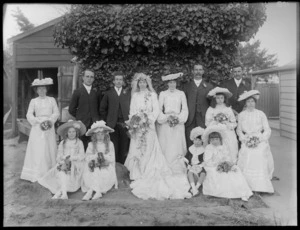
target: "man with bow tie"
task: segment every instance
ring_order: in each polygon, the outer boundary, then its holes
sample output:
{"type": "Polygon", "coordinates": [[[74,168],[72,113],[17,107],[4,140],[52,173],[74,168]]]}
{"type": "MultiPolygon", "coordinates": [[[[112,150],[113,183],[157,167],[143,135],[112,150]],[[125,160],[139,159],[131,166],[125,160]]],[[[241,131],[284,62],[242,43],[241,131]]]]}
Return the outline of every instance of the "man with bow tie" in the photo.
{"type": "Polygon", "coordinates": [[[129,120],[129,112],[131,95],[128,91],[123,88],[125,75],[121,72],[114,72],[113,75],[113,81],[114,87],[107,91],[104,95],[100,105],[100,114],[101,120],[106,121],[106,125],[114,129],[114,132],[110,133],[110,138],[114,145],[116,161],[123,164],[125,162],[129,148],[129,144],[130,140],[126,133],[127,129],[125,126],[125,121],[129,120]]]}
{"type": "Polygon", "coordinates": [[[185,132],[187,147],[191,146],[193,144],[189,137],[190,137],[190,133],[192,129],[198,126],[205,128],[205,115],[207,110],[209,106],[209,99],[206,97],[209,91],[215,87],[212,84],[206,81],[202,78],[204,71],[203,65],[199,63],[194,65],[192,72],[193,76],[192,80],[183,85],[182,89],[186,95],[189,113],[188,118],[185,124],[185,132]]]}
{"type": "Polygon", "coordinates": [[[230,79],[223,82],[220,87],[227,88],[233,95],[229,99],[229,103],[232,108],[235,115],[236,115],[242,111],[244,106],[245,101],[238,101],[239,96],[245,91],[249,91],[251,89],[251,85],[244,80],[243,81],[243,76],[242,65],[238,64],[233,67],[233,75],[234,77],[230,79]]]}
{"type": "MultiPolygon", "coordinates": [[[[91,88],[95,78],[93,70],[86,69],[82,78],[83,82],[82,86],[74,91],[69,105],[69,113],[77,119],[75,120],[80,120],[85,125],[88,130],[94,122],[100,120],[99,108],[101,99],[101,93],[99,90],[91,88]]],[[[82,134],[81,139],[83,142],[86,151],[87,146],[90,141],[90,137],[83,135],[82,134]]]]}

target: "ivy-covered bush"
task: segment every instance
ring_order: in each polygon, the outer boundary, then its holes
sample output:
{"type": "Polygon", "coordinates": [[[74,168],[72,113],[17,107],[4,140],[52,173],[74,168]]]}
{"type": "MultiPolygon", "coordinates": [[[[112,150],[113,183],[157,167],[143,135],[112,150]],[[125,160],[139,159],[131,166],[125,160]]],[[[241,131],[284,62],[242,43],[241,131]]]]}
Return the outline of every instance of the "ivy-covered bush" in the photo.
{"type": "Polygon", "coordinates": [[[194,63],[199,62],[203,63],[205,70],[204,76],[210,81],[210,72],[213,71],[214,80],[218,82],[229,77],[231,67],[236,60],[239,41],[247,41],[255,34],[266,19],[264,3],[250,4],[160,4],[90,5],[74,5],[72,9],[55,28],[54,35],[56,46],[69,47],[73,55],[77,56],[83,68],[88,67],[94,69],[96,76],[95,85],[104,91],[111,86],[113,71],[120,70],[125,71],[127,84],[130,86],[131,79],[135,72],[141,71],[152,76],[153,86],[159,92],[164,89],[161,79],[163,75],[180,71],[184,73],[182,82],[186,81],[192,77],[191,72],[194,63]],[[216,80],[216,71],[218,76],[216,80]]]}

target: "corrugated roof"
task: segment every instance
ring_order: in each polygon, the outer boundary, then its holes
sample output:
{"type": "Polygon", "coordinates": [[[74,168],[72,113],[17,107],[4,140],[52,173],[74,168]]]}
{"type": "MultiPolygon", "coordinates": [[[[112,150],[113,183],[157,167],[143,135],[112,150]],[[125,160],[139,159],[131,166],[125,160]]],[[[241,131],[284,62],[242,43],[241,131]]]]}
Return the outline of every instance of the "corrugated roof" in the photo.
{"type": "Polygon", "coordinates": [[[7,40],[8,43],[13,42],[14,42],[30,35],[37,32],[42,30],[46,28],[56,24],[62,20],[64,16],[60,16],[62,17],[59,17],[43,24],[33,28],[32,29],[15,36],[7,40]]]}
{"type": "Polygon", "coordinates": [[[292,61],[293,62],[287,63],[287,64],[280,67],[276,67],[262,70],[255,71],[250,74],[252,75],[256,75],[268,73],[283,71],[285,70],[296,69],[296,59],[292,61]]]}

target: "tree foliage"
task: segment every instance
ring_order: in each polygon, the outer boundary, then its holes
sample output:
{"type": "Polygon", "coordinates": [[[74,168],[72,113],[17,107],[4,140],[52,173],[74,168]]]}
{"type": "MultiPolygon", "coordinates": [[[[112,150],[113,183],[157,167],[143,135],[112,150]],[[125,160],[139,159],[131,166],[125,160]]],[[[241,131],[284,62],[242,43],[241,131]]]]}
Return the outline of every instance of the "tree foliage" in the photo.
{"type": "Polygon", "coordinates": [[[243,63],[244,69],[246,72],[259,70],[270,68],[276,66],[278,60],[277,59],[276,54],[267,54],[267,50],[266,49],[262,49],[260,48],[260,44],[261,44],[259,40],[255,40],[252,44],[248,42],[244,45],[240,44],[238,48],[239,52],[239,58],[242,63],[243,63]]]}
{"type": "Polygon", "coordinates": [[[163,75],[180,71],[184,73],[183,82],[191,78],[190,72],[195,62],[202,62],[206,72],[205,77],[209,80],[210,71],[219,72],[219,81],[228,77],[231,65],[235,62],[239,41],[247,41],[255,34],[266,19],[264,3],[256,4],[162,4],[108,5],[74,5],[71,10],[55,28],[54,37],[56,45],[70,48],[73,55],[77,56],[83,67],[93,68],[96,73],[96,85],[104,90],[110,86],[111,80],[111,73],[117,69],[126,72],[128,84],[134,73],[141,70],[147,74],[151,75],[154,87],[158,91],[164,89],[161,79],[163,75]]]}
{"type": "Polygon", "coordinates": [[[33,28],[34,28],[34,23],[33,25],[18,7],[17,9],[12,15],[16,20],[18,25],[20,28],[21,32],[24,32],[29,30],[33,28]]]}

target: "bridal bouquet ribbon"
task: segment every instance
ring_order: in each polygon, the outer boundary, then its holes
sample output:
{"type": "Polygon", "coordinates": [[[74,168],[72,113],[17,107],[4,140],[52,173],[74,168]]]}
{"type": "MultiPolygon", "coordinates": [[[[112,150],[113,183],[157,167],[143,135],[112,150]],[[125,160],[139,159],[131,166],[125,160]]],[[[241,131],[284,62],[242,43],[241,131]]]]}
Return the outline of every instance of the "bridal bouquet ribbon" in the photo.
{"type": "Polygon", "coordinates": [[[167,119],[167,123],[168,123],[170,127],[175,127],[179,122],[179,120],[177,116],[173,115],[169,115],[167,119]]]}
{"type": "Polygon", "coordinates": [[[259,138],[256,136],[248,136],[246,142],[246,146],[249,148],[256,148],[260,142],[259,138]]]}
{"type": "Polygon", "coordinates": [[[228,117],[223,113],[219,113],[214,116],[214,120],[220,123],[225,123],[223,122],[228,121],[228,117]]]}
{"type": "Polygon", "coordinates": [[[97,158],[90,161],[89,160],[88,166],[90,171],[93,172],[94,172],[94,169],[98,167],[99,169],[104,168],[105,168],[109,165],[107,161],[105,159],[102,152],[98,152],[97,154],[97,158]]]}
{"type": "Polygon", "coordinates": [[[45,120],[47,121],[43,121],[40,125],[41,130],[45,131],[50,129],[52,126],[52,122],[49,120],[45,120]]]}
{"type": "Polygon", "coordinates": [[[70,155],[68,156],[62,161],[57,165],[57,170],[60,171],[61,171],[67,174],[70,174],[71,170],[71,164],[70,155]]]}
{"type": "Polygon", "coordinates": [[[126,122],[127,127],[128,126],[130,137],[137,138],[138,138],[139,141],[138,148],[145,147],[146,145],[146,135],[148,131],[150,126],[150,122],[148,116],[145,112],[141,111],[140,112],[132,116],[130,120],[126,122]]]}
{"type": "Polygon", "coordinates": [[[223,161],[225,162],[221,162],[217,167],[217,171],[221,173],[223,172],[228,173],[230,171],[231,171],[235,172],[236,170],[236,169],[234,166],[233,168],[234,164],[228,161],[223,161]]]}

